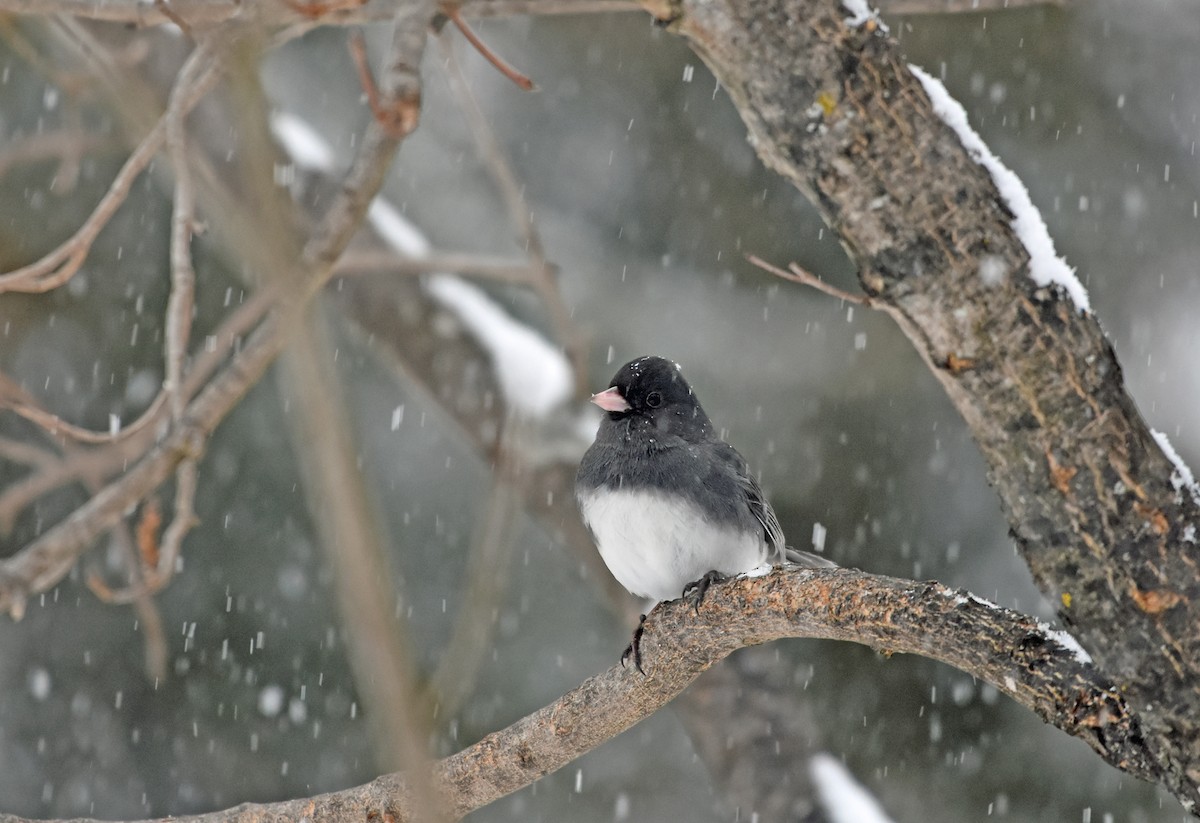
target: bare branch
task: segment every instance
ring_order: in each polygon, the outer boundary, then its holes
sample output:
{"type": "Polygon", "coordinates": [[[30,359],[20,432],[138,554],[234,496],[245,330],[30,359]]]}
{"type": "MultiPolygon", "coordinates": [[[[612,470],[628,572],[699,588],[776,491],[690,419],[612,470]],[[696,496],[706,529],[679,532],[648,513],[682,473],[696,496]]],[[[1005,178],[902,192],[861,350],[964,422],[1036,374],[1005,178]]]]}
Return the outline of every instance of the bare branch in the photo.
{"type": "MultiPolygon", "coordinates": [[[[69,128],[61,130],[43,133],[19,139],[8,140],[6,145],[0,151],[0,178],[15,166],[49,160],[57,160],[64,165],[78,166],[78,158],[88,151],[116,145],[110,136],[86,133],[76,129],[69,128]]],[[[53,190],[59,194],[66,188],[56,182],[53,190]]]]}
{"type": "MultiPolygon", "coordinates": [[[[536,781],[648,717],[684,690],[701,673],[737,649],[784,638],[800,637],[844,640],[870,646],[887,654],[911,653],[943,662],[989,683],[1058,728],[1082,739],[1114,766],[1147,779],[1156,779],[1154,759],[1120,691],[1104,680],[1062,633],[1051,631],[1037,620],[943,586],[873,575],[853,570],[788,568],[758,578],[738,580],[712,588],[698,614],[683,600],[662,604],[651,613],[643,641],[646,676],[616,664],[550,704],[435,765],[432,775],[453,815],[462,816],[536,781]]],[[[266,804],[247,804],[225,811],[175,819],[179,823],[222,823],[249,820],[268,821],[389,819],[414,820],[404,777],[393,773],[359,787],[303,799],[266,804]]],[[[21,818],[0,815],[0,823],[27,823],[21,818]]]]}
{"type": "MultiPolygon", "coordinates": [[[[48,291],[65,283],[76,273],[85,260],[93,242],[126,198],[134,181],[147,166],[166,140],[166,113],[157,125],[142,141],[120,170],[104,196],[88,218],[72,237],[34,263],[0,275],[0,292],[13,291],[38,293],[48,291]]],[[[218,75],[212,67],[208,67],[195,78],[194,85],[181,96],[180,109],[181,114],[191,110],[212,86],[218,75]]]]}
{"type": "MultiPolygon", "coordinates": [[[[106,0],[100,4],[92,0],[0,0],[0,13],[31,15],[61,15],[147,27],[182,21],[194,30],[212,27],[237,20],[239,24],[255,24],[266,27],[329,25],[348,26],[387,21],[394,17],[397,4],[379,1],[360,4],[338,0],[332,3],[315,3],[310,6],[281,0],[170,0],[171,15],[159,6],[142,0],[106,0]],[[325,12],[314,18],[312,8],[325,12]]],[[[469,17],[531,15],[588,14],[638,11],[641,7],[629,0],[468,0],[457,5],[463,15],[469,17]]]]}
{"type": "MultiPolygon", "coordinates": [[[[294,336],[281,360],[280,380],[287,393],[297,399],[296,409],[288,418],[295,451],[301,462],[304,492],[317,523],[321,544],[333,574],[334,589],[356,685],[373,720],[370,736],[379,769],[398,769],[414,775],[426,776],[430,758],[426,750],[430,720],[429,705],[416,699],[412,658],[403,624],[395,616],[396,597],[389,568],[387,548],[390,544],[360,466],[348,413],[341,399],[346,395],[335,372],[327,324],[318,302],[305,318],[304,333],[294,336]]],[[[427,778],[409,782],[417,818],[429,822],[446,818],[427,778]]]]}
{"type": "Polygon", "coordinates": [[[494,68],[524,91],[533,91],[537,88],[531,79],[507,63],[489,47],[482,40],[473,30],[454,6],[448,6],[443,10],[456,27],[470,43],[494,68]]]}
{"type": "Polygon", "coordinates": [[[877,4],[880,11],[888,14],[905,15],[930,14],[971,13],[994,11],[999,11],[1032,6],[1066,6],[1070,0],[879,0],[877,4]]]}
{"type": "MultiPolygon", "coordinates": [[[[205,438],[259,379],[279,353],[303,306],[328,280],[340,255],[355,233],[384,178],[402,135],[373,120],[368,126],[355,161],[340,192],[301,255],[301,280],[281,298],[283,311],[267,317],[246,342],[244,349],[189,403],[181,425],[177,426],[133,467],[66,518],[12,556],[0,561],[0,608],[20,617],[27,596],[48,589],[66,574],[95,538],[117,523],[124,510],[162,484],[182,460],[199,457],[205,438]]],[[[419,77],[417,73],[432,3],[422,2],[401,5],[381,90],[389,106],[410,106],[414,112],[419,104],[419,77]]],[[[236,313],[240,322],[245,322],[252,312],[236,313]]],[[[271,298],[263,298],[266,306],[272,305],[271,298]]],[[[203,77],[213,76],[211,68],[203,77]]],[[[415,128],[415,115],[409,120],[415,128]]]]}
{"type": "Polygon", "coordinates": [[[389,250],[351,250],[342,256],[336,266],[336,275],[355,275],[375,272],[402,275],[415,275],[450,272],[480,279],[512,284],[531,285],[537,277],[529,262],[516,259],[508,260],[490,255],[479,255],[467,253],[432,253],[429,257],[415,258],[403,257],[389,250]]]}
{"type": "Polygon", "coordinates": [[[186,90],[198,72],[208,70],[212,61],[211,51],[206,44],[198,45],[181,68],[166,111],[166,141],[175,175],[170,245],[171,286],[165,318],[165,371],[164,390],[169,397],[172,420],[178,423],[182,417],[185,401],[183,390],[183,373],[191,326],[194,303],[195,276],[190,249],[194,220],[195,197],[184,129],[186,112],[182,105],[182,90],[186,90]]]}

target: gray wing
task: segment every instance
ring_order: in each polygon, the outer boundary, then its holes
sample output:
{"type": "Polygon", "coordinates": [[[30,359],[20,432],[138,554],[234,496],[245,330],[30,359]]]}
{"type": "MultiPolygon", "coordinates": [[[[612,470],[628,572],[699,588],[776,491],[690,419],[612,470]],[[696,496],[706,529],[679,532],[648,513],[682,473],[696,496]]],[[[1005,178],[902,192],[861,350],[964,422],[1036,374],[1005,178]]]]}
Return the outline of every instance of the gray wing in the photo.
{"type": "Polygon", "coordinates": [[[737,483],[744,495],[750,512],[762,527],[767,550],[767,560],[774,564],[783,562],[785,558],[785,538],[776,514],[764,495],[760,486],[751,473],[745,459],[731,445],[721,442],[720,456],[730,463],[736,475],[737,483]]]}
{"type": "Polygon", "coordinates": [[[762,526],[767,547],[767,560],[773,564],[778,564],[786,562],[814,568],[828,568],[837,567],[836,563],[819,555],[796,549],[786,545],[786,540],[776,514],[764,495],[760,486],[751,473],[745,460],[731,445],[723,444],[723,457],[733,464],[739,485],[744,492],[749,509],[755,518],[762,526]]]}
{"type": "Polygon", "coordinates": [[[746,496],[751,512],[761,524],[763,528],[768,551],[767,558],[772,564],[784,561],[785,538],[776,514],[764,495],[757,481],[747,473],[741,477],[745,485],[746,496]]]}

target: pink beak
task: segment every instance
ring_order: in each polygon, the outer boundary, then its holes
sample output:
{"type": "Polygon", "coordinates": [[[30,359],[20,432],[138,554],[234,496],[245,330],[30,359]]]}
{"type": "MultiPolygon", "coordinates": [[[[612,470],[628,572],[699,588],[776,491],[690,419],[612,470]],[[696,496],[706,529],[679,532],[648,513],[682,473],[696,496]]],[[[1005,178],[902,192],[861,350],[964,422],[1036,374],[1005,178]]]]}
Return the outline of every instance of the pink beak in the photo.
{"type": "Polygon", "coordinates": [[[622,412],[629,411],[631,407],[621,394],[618,388],[614,387],[595,394],[590,398],[591,402],[608,412],[622,412]]]}

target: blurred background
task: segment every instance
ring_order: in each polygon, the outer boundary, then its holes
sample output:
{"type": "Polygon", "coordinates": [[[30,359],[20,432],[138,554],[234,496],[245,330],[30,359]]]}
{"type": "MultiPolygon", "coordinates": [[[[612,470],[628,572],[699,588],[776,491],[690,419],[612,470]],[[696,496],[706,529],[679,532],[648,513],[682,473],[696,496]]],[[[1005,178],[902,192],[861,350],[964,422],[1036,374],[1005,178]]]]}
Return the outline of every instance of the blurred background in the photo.
{"type": "MultiPolygon", "coordinates": [[[[678,360],[717,425],[758,470],[792,544],[806,549],[823,530],[825,553],[842,565],[962,587],[1004,605],[1052,618],[1014,549],[975,446],[935,381],[888,319],[771,277],[743,262],[744,253],[801,265],[851,292],[858,290],[849,261],[804,198],[759,165],[733,107],[695,54],[640,13],[476,22],[486,42],[536,81],[538,93],[521,93],[455,35],[452,47],[518,181],[549,260],[560,268],[562,322],[536,290],[478,280],[507,310],[558,344],[578,343],[587,367],[579,392],[598,391],[625,360],[651,352],[678,360]]],[[[351,670],[344,627],[287,421],[296,398],[287,380],[267,377],[218,429],[200,466],[199,527],[185,540],[183,568],[156,600],[165,634],[166,673],[147,677],[144,625],[129,607],[101,604],[76,573],[30,607],[22,621],[0,620],[0,811],[40,817],[174,815],[343,788],[379,774],[370,716],[351,670]]],[[[886,18],[911,61],[943,79],[994,151],[1025,180],[1062,254],[1081,274],[1143,414],[1193,466],[1200,465],[1200,218],[1200,123],[1200,2],[1083,0],[1066,5],[886,18]]],[[[967,676],[929,661],[834,643],[794,641],[771,647],[773,671],[810,702],[817,747],[842,760],[896,821],[1176,821],[1189,819],[1172,797],[1109,768],[1087,749],[967,676]]],[[[361,471],[383,524],[399,619],[420,684],[435,676],[469,593],[467,581],[492,487],[491,464],[438,401],[442,387],[416,382],[351,304],[328,300],[330,344],[361,471]]],[[[74,280],[48,295],[0,297],[0,369],[62,418],[103,431],[112,415],[133,420],[160,387],[171,191],[153,174],[142,177],[74,280]]],[[[523,716],[616,661],[633,624],[607,605],[603,575],[578,549],[578,523],[510,503],[512,526],[489,560],[502,584],[463,694],[430,720],[435,754],[446,755],[523,716]]],[[[0,155],[28,137],[71,129],[93,136],[70,186],[54,158],[0,164],[0,263],[6,271],[38,257],[77,227],[128,154],[104,101],[77,97],[31,53],[51,57],[43,22],[3,18],[0,42],[0,155]]],[[[667,709],[556,774],[471,816],[472,821],[733,820],[733,813],[708,775],[678,715],[667,709]]],[[[425,58],[422,127],[402,145],[383,194],[440,249],[511,258],[525,249],[449,84],[445,56],[431,43],[425,58]]],[[[305,119],[348,164],[368,116],[342,30],[317,30],[268,54],[260,74],[270,106],[305,119]]],[[[244,273],[217,249],[197,241],[198,341],[242,295],[244,273]]],[[[8,556],[87,497],[83,487],[66,487],[21,512],[0,545],[8,556]]],[[[574,405],[523,438],[572,460],[582,452],[589,419],[574,405]]],[[[103,571],[119,567],[116,551],[104,540],[89,561],[103,571]]],[[[0,434],[37,441],[33,427],[5,415],[0,434]]],[[[11,485],[29,469],[4,461],[0,481],[11,485]]],[[[144,33],[153,51],[171,36],[144,33]]]]}

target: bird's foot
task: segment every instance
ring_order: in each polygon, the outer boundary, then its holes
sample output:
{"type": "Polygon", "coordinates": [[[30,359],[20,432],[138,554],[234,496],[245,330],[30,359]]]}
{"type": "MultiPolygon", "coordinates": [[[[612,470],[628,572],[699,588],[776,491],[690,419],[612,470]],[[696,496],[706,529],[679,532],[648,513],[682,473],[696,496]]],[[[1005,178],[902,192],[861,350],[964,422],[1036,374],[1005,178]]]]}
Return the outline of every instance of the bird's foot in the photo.
{"type": "Polygon", "coordinates": [[[715,583],[720,583],[729,580],[729,576],[715,570],[711,570],[698,579],[688,584],[682,592],[682,598],[686,599],[693,607],[696,614],[698,615],[699,608],[709,588],[715,583]]]}
{"type": "Polygon", "coordinates": [[[627,660],[632,656],[636,669],[645,677],[645,673],[642,664],[640,642],[644,633],[644,625],[647,618],[647,614],[642,614],[639,619],[639,623],[635,629],[630,643],[621,655],[621,661],[622,667],[625,667],[627,660]]]}

